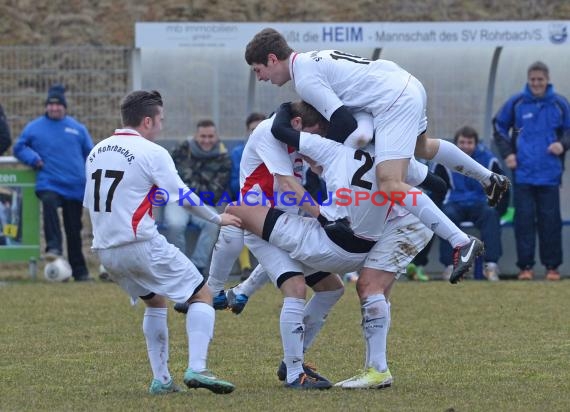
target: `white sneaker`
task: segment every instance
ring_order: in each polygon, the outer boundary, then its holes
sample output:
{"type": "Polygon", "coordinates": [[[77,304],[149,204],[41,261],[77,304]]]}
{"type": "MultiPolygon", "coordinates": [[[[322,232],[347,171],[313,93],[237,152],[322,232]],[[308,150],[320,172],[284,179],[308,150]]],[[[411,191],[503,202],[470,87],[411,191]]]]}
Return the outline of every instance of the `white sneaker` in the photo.
{"type": "Polygon", "coordinates": [[[490,281],[491,281],[495,282],[500,280],[499,277],[500,271],[498,266],[497,263],[493,262],[485,262],[484,273],[485,277],[490,281]]]}
{"type": "Polygon", "coordinates": [[[447,281],[449,280],[453,271],[453,265],[448,265],[444,270],[442,273],[442,278],[447,281]]]}

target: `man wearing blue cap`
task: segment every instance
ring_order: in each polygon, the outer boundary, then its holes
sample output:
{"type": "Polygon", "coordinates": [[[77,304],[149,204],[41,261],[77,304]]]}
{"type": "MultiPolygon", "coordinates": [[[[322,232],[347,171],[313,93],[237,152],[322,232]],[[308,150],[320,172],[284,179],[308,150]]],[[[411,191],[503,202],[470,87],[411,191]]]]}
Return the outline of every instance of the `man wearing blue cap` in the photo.
{"type": "Polygon", "coordinates": [[[61,207],[66,238],[68,259],[73,271],[72,275],[76,281],[91,280],[82,251],[81,233],[82,203],[86,180],[85,171],[85,160],[93,146],[92,140],[85,126],[66,113],[67,105],[64,85],[53,85],[49,90],[45,103],[46,113],[26,125],[14,147],[13,153],[19,160],[37,171],[36,182],[36,194],[43,204],[43,214],[44,234],[46,242],[46,260],[54,259],[62,255],[62,236],[57,208],[61,207]]]}

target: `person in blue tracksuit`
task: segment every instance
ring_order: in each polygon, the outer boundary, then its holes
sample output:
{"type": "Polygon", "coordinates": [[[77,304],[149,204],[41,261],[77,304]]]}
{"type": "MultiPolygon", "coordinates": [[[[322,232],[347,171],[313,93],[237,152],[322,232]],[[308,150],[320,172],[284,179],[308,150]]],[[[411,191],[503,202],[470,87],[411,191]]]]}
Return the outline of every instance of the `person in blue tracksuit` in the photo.
{"type": "MultiPolygon", "coordinates": [[[[450,188],[446,196],[442,209],[445,214],[457,225],[465,221],[473,222],[474,226],[480,231],[485,247],[484,262],[485,260],[484,274],[487,279],[493,281],[499,281],[499,272],[498,262],[502,254],[500,216],[507,210],[509,199],[508,191],[495,208],[488,206],[486,195],[481,185],[476,180],[451,170],[438,163],[435,167],[434,173],[442,178],[450,188]]],[[[454,143],[463,151],[480,164],[497,174],[504,174],[499,165],[499,161],[491,151],[479,141],[478,131],[468,125],[457,130],[454,136],[454,143]]],[[[443,277],[448,277],[452,269],[452,249],[448,242],[440,241],[440,262],[447,267],[443,277]]]]}
{"type": "Polygon", "coordinates": [[[62,255],[62,236],[57,209],[62,208],[63,222],[66,238],[68,259],[72,269],[72,275],[76,281],[91,280],[82,250],[81,231],[82,227],[83,199],[86,181],[85,168],[85,160],[93,146],[91,136],[85,126],[67,114],[67,102],[65,96],[65,88],[61,85],[54,85],[49,90],[45,105],[46,110],[45,114],[33,120],[26,125],[14,147],[13,151],[18,160],[36,170],[36,195],[42,201],[44,233],[46,244],[46,259],[54,259],[62,255]]]}
{"type": "Polygon", "coordinates": [[[515,212],[514,221],[517,252],[517,265],[520,269],[519,280],[531,280],[534,276],[533,267],[535,263],[535,239],[538,232],[541,263],[546,267],[546,280],[560,280],[558,267],[562,262],[562,227],[559,189],[563,172],[564,154],[570,147],[570,107],[566,97],[555,93],[553,85],[549,83],[549,69],[543,62],[535,62],[529,66],[527,73],[527,83],[522,91],[509,98],[497,113],[493,121],[495,142],[507,166],[513,171],[515,212]]]}

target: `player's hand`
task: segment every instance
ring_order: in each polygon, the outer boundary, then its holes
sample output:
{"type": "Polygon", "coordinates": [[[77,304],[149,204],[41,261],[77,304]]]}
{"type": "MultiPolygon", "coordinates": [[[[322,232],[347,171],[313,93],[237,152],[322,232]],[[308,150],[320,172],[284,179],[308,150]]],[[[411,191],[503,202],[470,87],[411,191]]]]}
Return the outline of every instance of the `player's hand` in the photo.
{"type": "Polygon", "coordinates": [[[240,218],[234,215],[227,213],[220,213],[221,221],[220,225],[222,226],[231,225],[236,227],[241,228],[241,223],[242,223],[240,218]]]}
{"type": "Polygon", "coordinates": [[[44,163],[42,159],[38,159],[34,164],[33,167],[34,169],[39,170],[43,168],[44,164],[44,163]]]}
{"type": "Polygon", "coordinates": [[[350,226],[350,221],[346,218],[338,219],[334,221],[328,221],[323,215],[319,215],[317,219],[329,237],[334,238],[338,236],[343,237],[347,236],[350,237],[354,236],[354,233],[350,226]]]}

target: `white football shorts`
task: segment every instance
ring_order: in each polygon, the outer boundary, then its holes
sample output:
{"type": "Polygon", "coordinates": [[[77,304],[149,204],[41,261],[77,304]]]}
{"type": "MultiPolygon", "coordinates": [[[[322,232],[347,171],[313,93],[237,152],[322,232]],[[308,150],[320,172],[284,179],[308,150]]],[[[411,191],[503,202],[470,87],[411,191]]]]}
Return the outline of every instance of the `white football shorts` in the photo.
{"type": "Polygon", "coordinates": [[[175,302],[180,303],[187,301],[204,279],[194,265],[178,248],[171,244],[160,234],[149,240],[131,243],[108,249],[94,249],[104,267],[108,270],[111,277],[131,298],[132,304],[136,303],[137,297],[146,296],[152,293],[163,296],[175,302]]]}
{"type": "Polygon", "coordinates": [[[424,88],[420,81],[411,75],[408,84],[398,99],[384,112],[374,118],[375,138],[375,164],[388,160],[409,158],[413,157],[418,136],[427,129],[427,96],[424,88]]]}
{"type": "Polygon", "coordinates": [[[372,249],[369,253],[364,263],[364,267],[395,273],[397,279],[401,273],[405,272],[408,265],[413,259],[427,244],[433,235],[433,232],[420,222],[418,218],[411,214],[402,217],[398,217],[386,223],[385,229],[381,238],[372,249]]]}

